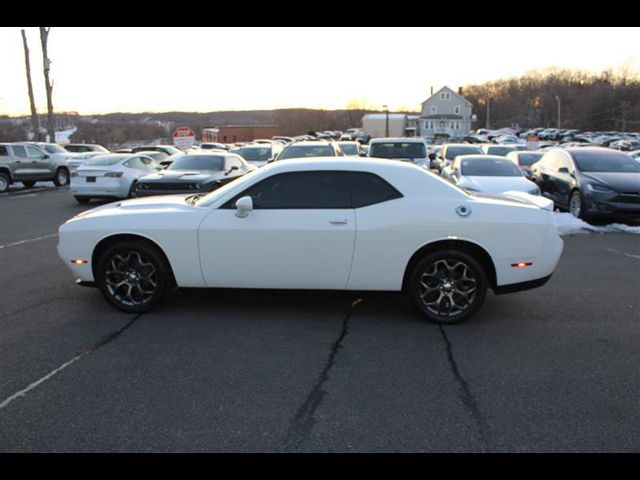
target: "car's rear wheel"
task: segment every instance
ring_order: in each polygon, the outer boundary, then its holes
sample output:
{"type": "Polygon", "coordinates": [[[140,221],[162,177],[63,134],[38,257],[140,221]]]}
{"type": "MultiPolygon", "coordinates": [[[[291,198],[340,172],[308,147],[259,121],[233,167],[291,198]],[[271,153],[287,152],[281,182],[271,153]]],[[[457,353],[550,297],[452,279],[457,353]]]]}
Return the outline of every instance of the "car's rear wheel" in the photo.
{"type": "Polygon", "coordinates": [[[87,204],[90,202],[91,198],[92,197],[82,196],[74,196],[74,199],[80,204],[87,204]]]}
{"type": "Polygon", "coordinates": [[[4,173],[0,173],[0,193],[4,193],[4,192],[8,191],[10,183],[11,183],[9,177],[4,173]]]}
{"type": "Polygon", "coordinates": [[[61,187],[65,186],[69,184],[69,174],[66,168],[59,168],[56,172],[54,178],[54,183],[57,187],[61,187]]]}
{"type": "Polygon", "coordinates": [[[131,184],[127,197],[128,198],[132,198],[136,196],[136,188],[137,182],[134,180],[131,184]]]}
{"type": "Polygon", "coordinates": [[[96,271],[96,281],[106,300],[118,309],[130,313],[141,313],[150,310],[162,299],[172,284],[172,277],[168,263],[159,250],[146,242],[126,241],[116,244],[105,250],[98,260],[96,271]]]}
{"type": "Polygon", "coordinates": [[[466,253],[455,250],[443,250],[427,255],[417,262],[410,273],[408,287],[408,292],[414,305],[423,316],[429,321],[440,324],[454,324],[462,322],[470,318],[479,310],[483,303],[486,295],[487,281],[485,272],[479,262],[466,253]]]}

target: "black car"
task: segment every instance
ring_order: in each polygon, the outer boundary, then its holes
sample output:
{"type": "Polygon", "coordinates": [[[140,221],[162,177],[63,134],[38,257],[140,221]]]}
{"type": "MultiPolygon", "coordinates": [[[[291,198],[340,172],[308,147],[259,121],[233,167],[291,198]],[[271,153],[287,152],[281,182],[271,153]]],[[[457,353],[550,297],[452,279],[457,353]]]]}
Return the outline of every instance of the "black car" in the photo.
{"type": "Polygon", "coordinates": [[[590,147],[563,149],[555,148],[548,151],[537,163],[532,165],[531,179],[540,187],[543,195],[553,200],[558,207],[565,208],[578,218],[608,215],[612,216],[623,215],[640,216],[640,164],[625,153],[606,148],[590,147]]]}
{"type": "Polygon", "coordinates": [[[175,159],[167,169],[139,178],[136,187],[136,196],[144,196],[171,194],[196,193],[208,193],[236,178],[243,175],[256,168],[248,163],[238,155],[221,151],[214,154],[203,152],[179,155],[174,155],[175,159]]]}

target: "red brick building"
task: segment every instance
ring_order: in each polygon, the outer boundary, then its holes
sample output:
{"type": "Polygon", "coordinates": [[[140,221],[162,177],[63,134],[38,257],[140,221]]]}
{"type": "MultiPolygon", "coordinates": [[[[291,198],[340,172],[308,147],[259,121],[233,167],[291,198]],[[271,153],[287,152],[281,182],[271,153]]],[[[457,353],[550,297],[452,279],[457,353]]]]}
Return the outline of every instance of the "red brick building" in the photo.
{"type": "Polygon", "coordinates": [[[278,125],[262,125],[254,126],[232,125],[225,125],[223,126],[202,128],[202,142],[232,143],[239,142],[249,142],[258,139],[270,139],[274,136],[279,135],[280,131],[278,125]]]}

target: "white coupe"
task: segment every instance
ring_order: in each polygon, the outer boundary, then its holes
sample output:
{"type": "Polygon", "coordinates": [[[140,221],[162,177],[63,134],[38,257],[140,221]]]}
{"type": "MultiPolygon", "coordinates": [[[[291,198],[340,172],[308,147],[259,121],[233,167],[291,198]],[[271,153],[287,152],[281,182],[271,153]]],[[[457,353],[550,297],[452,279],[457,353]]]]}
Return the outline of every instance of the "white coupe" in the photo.
{"type": "Polygon", "coordinates": [[[502,294],[541,286],[551,277],[564,246],[557,232],[550,200],[520,192],[496,198],[472,195],[432,173],[406,162],[375,159],[322,158],[277,161],[247,174],[206,195],[161,196],[117,202],[91,209],[70,219],[59,228],[58,254],[77,277],[79,284],[98,286],[109,303],[126,312],[147,312],[174,287],[201,287],[386,291],[406,291],[421,314],[431,321],[449,324],[466,320],[480,309],[488,287],[502,294]]]}

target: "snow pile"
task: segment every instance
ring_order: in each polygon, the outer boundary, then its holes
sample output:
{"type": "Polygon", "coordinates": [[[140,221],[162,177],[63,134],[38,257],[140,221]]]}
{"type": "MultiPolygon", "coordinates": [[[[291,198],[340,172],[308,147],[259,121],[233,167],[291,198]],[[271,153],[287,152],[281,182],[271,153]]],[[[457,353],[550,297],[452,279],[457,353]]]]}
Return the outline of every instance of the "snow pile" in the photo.
{"type": "Polygon", "coordinates": [[[595,226],[588,223],[575,217],[569,213],[554,212],[554,216],[557,228],[560,235],[569,235],[593,232],[604,233],[625,233],[640,234],[640,226],[632,226],[616,223],[603,226],[595,226]]]}
{"type": "MultiPolygon", "coordinates": [[[[71,128],[66,130],[60,131],[56,131],[55,134],[56,143],[63,145],[70,143],[70,136],[74,134],[76,132],[77,128],[78,127],[73,127],[71,128]]],[[[47,141],[49,141],[49,138],[47,134],[47,141]]]]}

